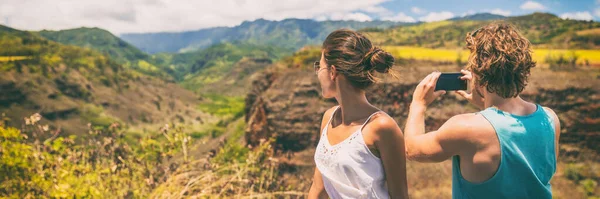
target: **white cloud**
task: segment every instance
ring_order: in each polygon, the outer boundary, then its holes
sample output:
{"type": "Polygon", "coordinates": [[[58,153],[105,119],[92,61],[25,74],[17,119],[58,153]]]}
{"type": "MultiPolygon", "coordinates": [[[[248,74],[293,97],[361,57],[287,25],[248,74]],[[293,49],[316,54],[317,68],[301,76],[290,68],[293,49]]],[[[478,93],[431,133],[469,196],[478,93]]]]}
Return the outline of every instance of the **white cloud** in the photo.
{"type": "Polygon", "coordinates": [[[468,11],[461,14],[462,17],[464,17],[468,15],[472,15],[476,13],[474,10],[468,10],[468,11]]]}
{"type": "Polygon", "coordinates": [[[418,14],[424,14],[426,11],[417,7],[412,7],[411,10],[413,13],[418,14]]]}
{"type": "Polygon", "coordinates": [[[600,17],[600,8],[596,8],[594,12],[595,16],[600,17]]]}
{"type": "Polygon", "coordinates": [[[393,16],[387,17],[383,17],[382,20],[386,20],[402,22],[416,22],[416,20],[414,18],[407,15],[402,12],[401,12],[393,16]]]}
{"type": "Polygon", "coordinates": [[[509,16],[511,15],[511,11],[507,10],[503,10],[498,8],[488,11],[493,14],[505,16],[509,16]]]}
{"type": "Polygon", "coordinates": [[[328,17],[323,15],[324,16],[319,16],[315,18],[314,19],[314,20],[319,21],[324,21],[328,20],[328,17]]]}
{"type": "Polygon", "coordinates": [[[388,9],[385,8],[381,6],[370,6],[360,10],[365,12],[370,13],[376,14],[382,17],[384,17],[393,15],[393,12],[388,9]]]}
{"type": "Polygon", "coordinates": [[[364,21],[370,21],[372,20],[371,17],[363,13],[356,12],[354,13],[335,13],[330,16],[329,19],[334,20],[345,20],[364,21]]]}
{"type": "Polygon", "coordinates": [[[540,3],[533,1],[527,1],[521,5],[520,8],[524,10],[545,10],[546,8],[545,6],[540,3]]]}
{"type": "Polygon", "coordinates": [[[237,25],[244,21],[262,18],[270,20],[281,20],[287,18],[322,19],[323,17],[344,19],[365,20],[371,19],[365,14],[357,11],[378,5],[389,0],[363,0],[359,1],[331,0],[326,1],[318,0],[228,0],[209,1],[199,0],[75,0],[50,1],[46,0],[0,0],[0,23],[19,29],[31,30],[52,29],[63,29],[81,27],[99,27],[115,33],[174,31],[194,30],[208,27],[237,25]]]}
{"type": "Polygon", "coordinates": [[[452,18],[453,16],[454,18],[454,14],[448,11],[443,11],[441,12],[431,12],[425,16],[419,18],[420,21],[431,22],[436,21],[440,21],[452,18]]]}
{"type": "Polygon", "coordinates": [[[564,13],[559,16],[564,19],[582,20],[593,20],[593,16],[587,11],[583,12],[580,12],[564,13]]]}

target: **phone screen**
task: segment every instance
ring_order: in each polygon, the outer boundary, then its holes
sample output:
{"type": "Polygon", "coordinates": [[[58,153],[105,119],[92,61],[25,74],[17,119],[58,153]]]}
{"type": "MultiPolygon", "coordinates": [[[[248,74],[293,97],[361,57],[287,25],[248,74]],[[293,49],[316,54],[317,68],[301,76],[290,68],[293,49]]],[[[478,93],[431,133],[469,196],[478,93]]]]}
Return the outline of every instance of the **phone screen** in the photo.
{"type": "Polygon", "coordinates": [[[461,80],[460,77],[464,75],[461,73],[442,73],[439,78],[436,84],[435,90],[445,90],[449,91],[454,90],[466,90],[467,88],[467,84],[466,80],[461,80]]]}

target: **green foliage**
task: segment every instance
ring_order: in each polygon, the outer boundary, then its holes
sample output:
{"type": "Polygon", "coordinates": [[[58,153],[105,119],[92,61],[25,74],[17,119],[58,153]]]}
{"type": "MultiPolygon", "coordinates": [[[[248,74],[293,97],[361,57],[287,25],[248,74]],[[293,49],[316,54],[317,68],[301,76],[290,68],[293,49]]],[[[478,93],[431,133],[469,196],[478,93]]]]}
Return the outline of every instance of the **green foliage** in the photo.
{"type": "Polygon", "coordinates": [[[236,163],[241,163],[245,162],[248,154],[251,150],[238,142],[244,135],[244,131],[245,123],[241,120],[235,124],[234,131],[232,135],[228,138],[228,142],[223,146],[212,160],[212,162],[217,164],[236,163]]]}
{"type": "Polygon", "coordinates": [[[243,97],[229,97],[216,94],[207,94],[203,96],[209,102],[202,103],[198,105],[198,108],[203,111],[214,115],[221,116],[233,116],[234,118],[238,118],[244,114],[244,108],[245,106],[243,97]]]}
{"type": "Polygon", "coordinates": [[[209,47],[207,49],[184,53],[176,54],[169,58],[164,55],[155,56],[158,58],[169,59],[171,64],[170,75],[174,76],[176,80],[183,81],[184,88],[193,86],[200,85],[217,81],[230,71],[236,62],[240,61],[244,57],[265,59],[276,60],[293,51],[272,46],[261,45],[257,45],[245,42],[235,42],[233,43],[223,43],[209,47]]]}
{"type": "Polygon", "coordinates": [[[169,159],[182,151],[187,162],[187,148],[190,143],[190,139],[181,128],[170,129],[166,125],[158,136],[147,136],[138,140],[139,145],[130,145],[125,142],[123,131],[116,122],[108,128],[97,130],[91,130],[85,140],[77,141],[75,136],[63,137],[55,135],[44,140],[39,139],[52,131],[35,123],[40,119],[32,116],[28,126],[22,132],[14,128],[0,126],[0,171],[3,175],[0,179],[0,197],[17,198],[104,198],[108,197],[125,198],[146,198],[159,183],[166,181],[168,175],[176,165],[169,159]],[[30,137],[25,134],[38,135],[30,137]]]}
{"type": "Polygon", "coordinates": [[[588,197],[595,198],[594,196],[598,196],[598,184],[597,180],[600,179],[600,172],[595,168],[594,164],[590,164],[589,162],[584,162],[580,163],[570,163],[566,165],[564,172],[566,178],[575,182],[575,184],[579,184],[588,197]]]}
{"type": "MultiPolygon", "coordinates": [[[[33,150],[32,146],[22,143],[24,138],[16,128],[7,128],[0,126],[0,170],[3,175],[0,179],[1,185],[0,190],[0,194],[8,194],[13,195],[12,190],[23,190],[23,195],[28,192],[35,192],[39,191],[33,186],[31,173],[35,166],[32,164],[33,150]]],[[[15,193],[15,197],[20,194],[15,193]]]]}
{"type": "Polygon", "coordinates": [[[570,163],[568,164],[567,164],[564,173],[565,171],[565,175],[567,178],[576,182],[578,182],[584,177],[581,175],[581,171],[583,166],[578,164],[570,163]]]}
{"type": "Polygon", "coordinates": [[[305,68],[312,69],[314,61],[319,61],[321,57],[321,49],[318,47],[314,46],[310,46],[302,49],[296,52],[291,56],[286,57],[282,59],[281,63],[287,66],[287,67],[296,68],[305,68]]]}
{"type": "Polygon", "coordinates": [[[595,181],[591,179],[587,179],[580,182],[580,183],[584,190],[587,196],[593,196],[596,192],[597,186],[598,188],[598,183],[595,181]]]}
{"type": "Polygon", "coordinates": [[[116,122],[121,122],[116,118],[112,117],[104,113],[104,111],[102,107],[91,104],[85,104],[80,110],[80,114],[82,118],[83,119],[90,122],[92,126],[98,126],[104,128],[108,127],[112,124],[116,122]]]}

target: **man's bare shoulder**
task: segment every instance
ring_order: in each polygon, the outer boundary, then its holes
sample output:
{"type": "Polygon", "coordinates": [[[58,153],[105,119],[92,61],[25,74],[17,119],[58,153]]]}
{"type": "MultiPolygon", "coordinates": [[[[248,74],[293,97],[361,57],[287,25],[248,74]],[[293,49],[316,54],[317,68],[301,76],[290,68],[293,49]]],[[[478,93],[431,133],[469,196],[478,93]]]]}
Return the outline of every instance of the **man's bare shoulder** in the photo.
{"type": "Polygon", "coordinates": [[[489,138],[490,133],[496,133],[493,127],[484,116],[479,113],[469,113],[467,114],[462,114],[454,116],[447,121],[440,129],[439,131],[443,131],[444,135],[443,136],[451,139],[455,139],[466,140],[470,142],[477,142],[481,139],[489,138]]]}

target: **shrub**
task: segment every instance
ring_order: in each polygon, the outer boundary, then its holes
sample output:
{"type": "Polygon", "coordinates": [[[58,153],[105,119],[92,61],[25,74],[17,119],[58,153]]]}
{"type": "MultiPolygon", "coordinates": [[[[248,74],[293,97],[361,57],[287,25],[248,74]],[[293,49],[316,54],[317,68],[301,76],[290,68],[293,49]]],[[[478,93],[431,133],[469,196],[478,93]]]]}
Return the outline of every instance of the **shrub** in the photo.
{"type": "Polygon", "coordinates": [[[127,198],[145,198],[159,184],[165,181],[168,175],[177,167],[178,163],[169,159],[182,151],[187,161],[187,148],[190,138],[179,128],[171,128],[165,126],[157,136],[147,136],[138,140],[139,145],[130,145],[125,142],[123,130],[116,122],[106,128],[98,130],[91,129],[85,139],[77,141],[75,136],[62,137],[57,134],[61,131],[50,130],[46,125],[37,124],[41,118],[38,114],[26,119],[27,127],[21,130],[4,126],[4,122],[0,123],[0,174],[0,197],[17,198],[91,198],[104,198],[108,197],[127,198]],[[28,137],[27,134],[54,134],[51,136],[42,136],[28,137]],[[40,137],[50,137],[44,139],[40,137]]]}

